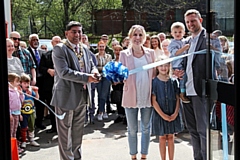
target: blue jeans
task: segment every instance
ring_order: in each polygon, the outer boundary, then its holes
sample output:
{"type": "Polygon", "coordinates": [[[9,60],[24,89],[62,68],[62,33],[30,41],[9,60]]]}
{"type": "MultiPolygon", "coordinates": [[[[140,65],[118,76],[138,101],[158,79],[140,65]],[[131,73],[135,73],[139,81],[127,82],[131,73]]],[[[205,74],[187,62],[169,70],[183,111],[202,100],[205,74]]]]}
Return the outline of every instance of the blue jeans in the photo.
{"type": "Polygon", "coordinates": [[[141,129],[141,154],[147,155],[150,141],[150,127],[152,114],[153,108],[151,107],[147,107],[145,108],[125,108],[126,118],[127,118],[128,130],[128,140],[130,151],[130,155],[134,155],[138,153],[138,148],[137,150],[138,142],[137,136],[138,130],[138,112],[140,109],[141,119],[140,123],[141,129]]]}
{"type": "Polygon", "coordinates": [[[98,100],[99,113],[100,112],[105,112],[105,106],[107,98],[108,95],[110,90],[111,83],[112,82],[108,81],[104,76],[99,83],[97,83],[98,100]]]}

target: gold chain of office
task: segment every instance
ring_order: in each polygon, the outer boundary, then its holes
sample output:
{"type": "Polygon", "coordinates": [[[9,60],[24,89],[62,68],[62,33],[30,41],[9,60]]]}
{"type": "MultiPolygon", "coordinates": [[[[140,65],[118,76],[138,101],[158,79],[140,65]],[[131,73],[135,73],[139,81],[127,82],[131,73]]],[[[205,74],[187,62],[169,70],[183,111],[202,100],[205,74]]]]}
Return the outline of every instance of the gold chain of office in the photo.
{"type": "Polygon", "coordinates": [[[74,52],[78,59],[79,60],[82,58],[83,54],[83,48],[81,43],[79,43],[79,52],[78,54],[66,40],[64,43],[63,41],[64,44],[74,52]]]}

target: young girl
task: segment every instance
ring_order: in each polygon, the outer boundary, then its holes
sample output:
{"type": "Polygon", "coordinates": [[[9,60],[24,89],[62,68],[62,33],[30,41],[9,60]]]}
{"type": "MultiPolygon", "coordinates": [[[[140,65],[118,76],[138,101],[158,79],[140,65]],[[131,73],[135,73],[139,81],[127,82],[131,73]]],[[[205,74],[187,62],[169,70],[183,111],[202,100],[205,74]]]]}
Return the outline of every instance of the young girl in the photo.
{"type": "Polygon", "coordinates": [[[21,105],[24,99],[24,96],[22,92],[21,93],[20,81],[20,76],[15,73],[9,73],[8,76],[8,80],[10,84],[9,85],[9,103],[10,115],[11,133],[11,137],[16,137],[17,125],[18,127],[19,120],[21,120],[22,119],[21,114],[21,105]]]}
{"type": "MultiPolygon", "coordinates": [[[[20,84],[20,77],[18,74],[14,73],[9,73],[8,76],[8,80],[10,84],[9,85],[9,102],[10,120],[10,129],[11,137],[12,137],[16,138],[16,134],[18,125],[19,124],[19,120],[22,121],[21,110],[21,106],[24,99],[24,96],[21,89],[20,84]]],[[[19,146],[18,149],[19,153],[21,153],[23,151],[19,146]]]]}
{"type": "MultiPolygon", "coordinates": [[[[174,134],[181,131],[182,129],[181,123],[179,115],[178,116],[180,106],[179,95],[179,89],[177,86],[177,82],[171,78],[169,74],[170,70],[170,63],[169,63],[158,66],[157,68],[158,76],[153,79],[152,86],[152,104],[154,108],[154,110],[152,122],[152,134],[154,135],[158,135],[159,137],[159,143],[160,155],[162,160],[166,160],[166,142],[168,142],[168,148],[169,160],[173,160],[174,158],[174,134]]],[[[162,56],[157,58],[157,61],[168,58],[166,56],[162,56]]]]}

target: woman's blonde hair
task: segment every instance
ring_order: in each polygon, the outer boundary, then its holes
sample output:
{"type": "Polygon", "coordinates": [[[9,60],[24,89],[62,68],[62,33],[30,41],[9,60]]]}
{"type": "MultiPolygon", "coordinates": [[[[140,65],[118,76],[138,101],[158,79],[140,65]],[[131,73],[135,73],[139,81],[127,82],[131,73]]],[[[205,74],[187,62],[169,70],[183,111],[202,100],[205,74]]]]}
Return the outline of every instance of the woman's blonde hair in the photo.
{"type": "MultiPolygon", "coordinates": [[[[142,45],[143,45],[146,40],[146,32],[143,26],[139,25],[133,25],[130,29],[128,33],[128,37],[131,39],[133,36],[136,30],[138,30],[138,29],[142,31],[143,35],[142,34],[143,37],[141,46],[142,45]]],[[[130,40],[130,42],[130,48],[132,45],[130,40]]]]}

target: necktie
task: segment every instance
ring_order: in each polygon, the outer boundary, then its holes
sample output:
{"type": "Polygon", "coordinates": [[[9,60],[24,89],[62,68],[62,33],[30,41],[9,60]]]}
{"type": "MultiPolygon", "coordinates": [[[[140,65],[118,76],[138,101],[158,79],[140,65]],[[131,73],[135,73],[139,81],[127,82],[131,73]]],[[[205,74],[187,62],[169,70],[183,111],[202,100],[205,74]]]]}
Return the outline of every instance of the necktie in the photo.
{"type": "Polygon", "coordinates": [[[38,52],[35,48],[35,57],[37,61],[38,65],[39,65],[40,61],[40,57],[38,52]]]}

